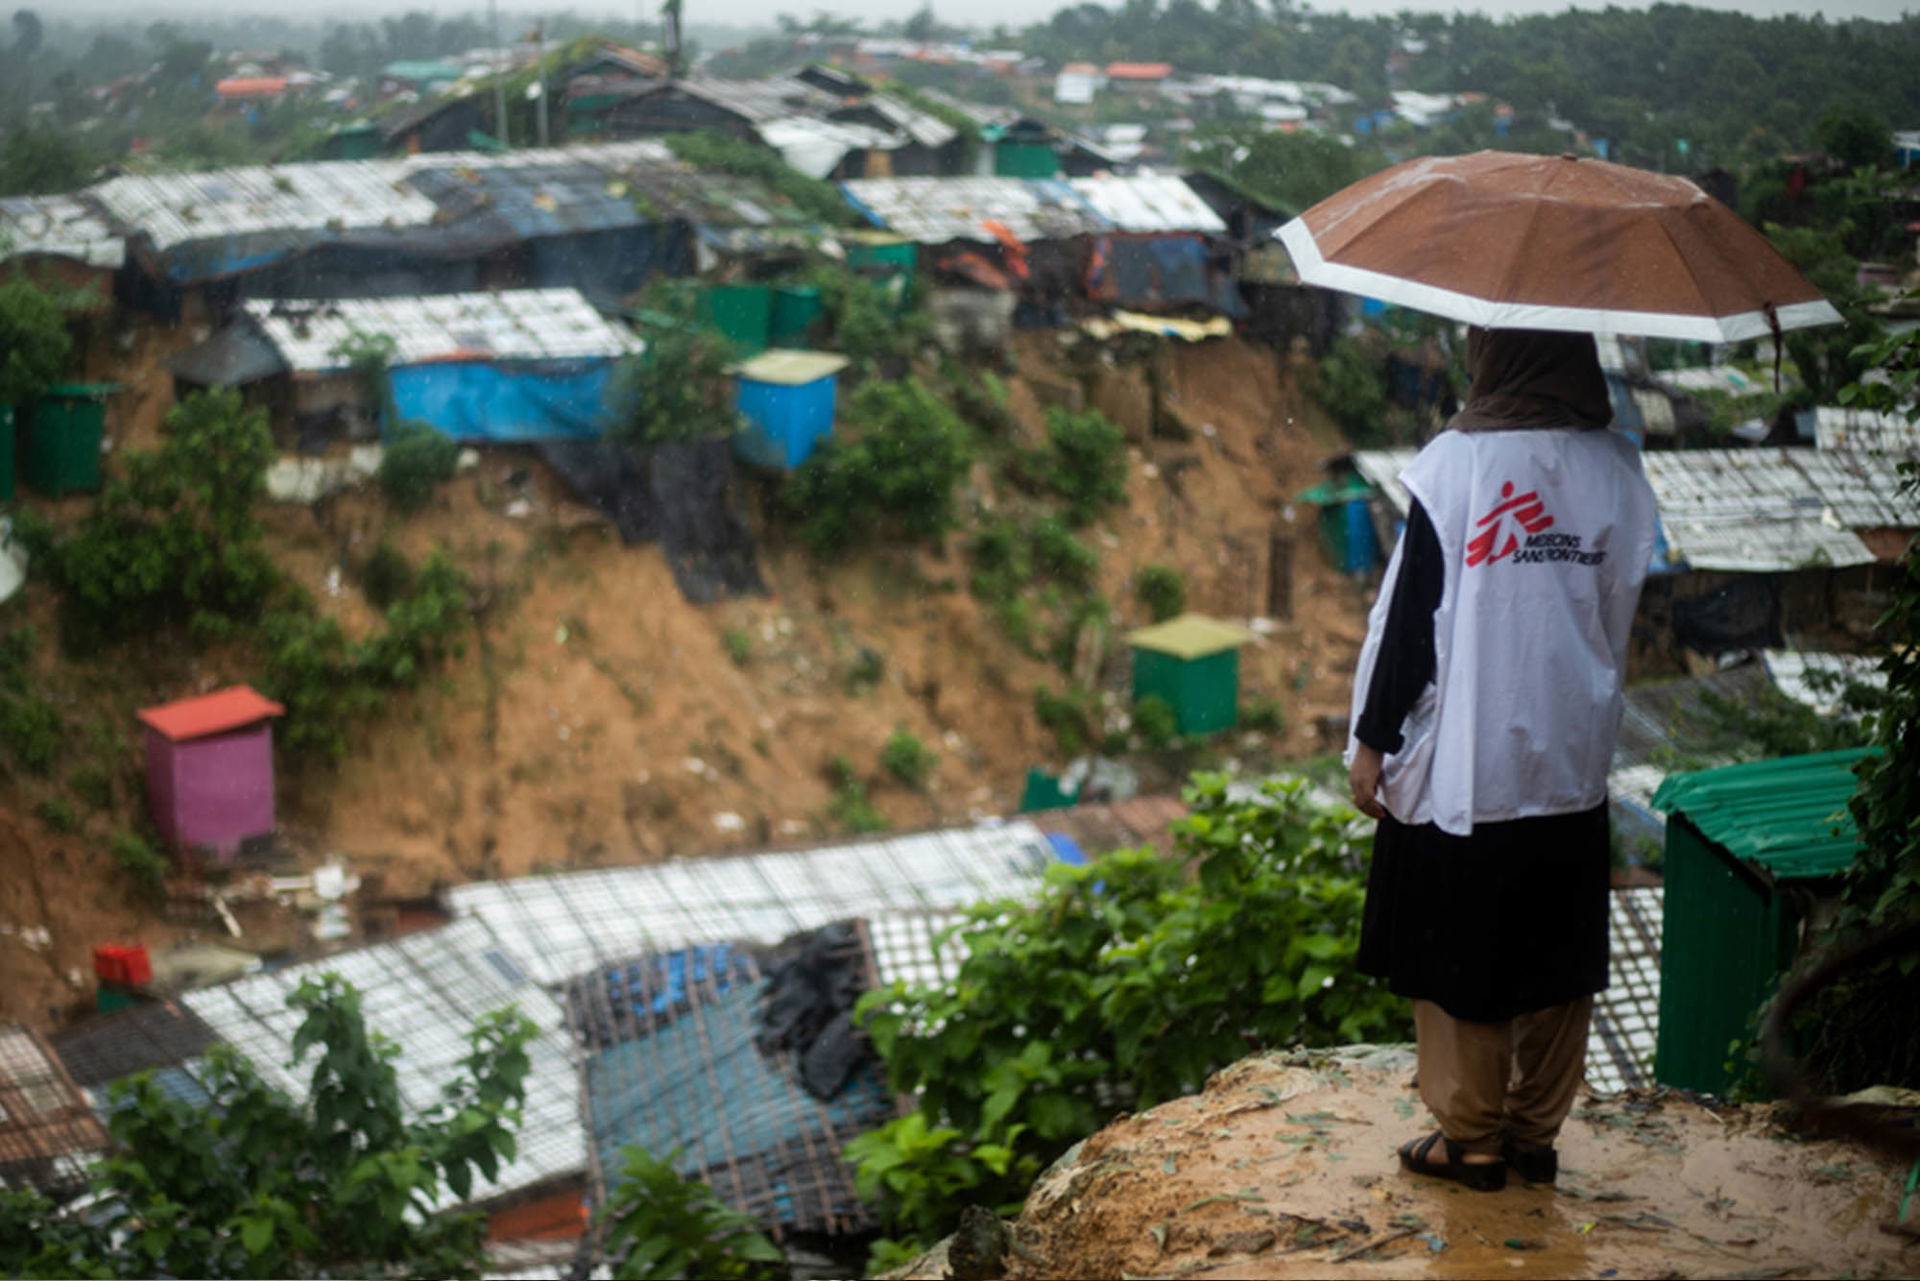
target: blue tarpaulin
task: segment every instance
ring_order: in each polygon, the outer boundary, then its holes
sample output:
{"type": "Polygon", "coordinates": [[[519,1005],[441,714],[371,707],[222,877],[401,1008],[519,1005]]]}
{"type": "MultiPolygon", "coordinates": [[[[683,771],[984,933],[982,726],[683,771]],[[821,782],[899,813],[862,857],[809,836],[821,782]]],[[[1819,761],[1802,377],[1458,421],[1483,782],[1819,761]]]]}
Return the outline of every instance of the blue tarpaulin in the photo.
{"type": "Polygon", "coordinates": [[[561,438],[586,439],[600,436],[611,418],[607,397],[617,363],[607,358],[582,361],[499,362],[480,360],[447,361],[395,367],[388,376],[399,421],[422,421],[458,440],[503,442],[561,438]]]}

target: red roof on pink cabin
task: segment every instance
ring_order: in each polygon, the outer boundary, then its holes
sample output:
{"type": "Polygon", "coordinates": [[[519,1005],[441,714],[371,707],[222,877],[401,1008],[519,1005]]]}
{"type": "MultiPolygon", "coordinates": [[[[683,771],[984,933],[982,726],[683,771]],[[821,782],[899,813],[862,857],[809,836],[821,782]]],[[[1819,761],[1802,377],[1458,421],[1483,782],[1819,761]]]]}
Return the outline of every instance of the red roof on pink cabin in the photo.
{"type": "Polygon", "coordinates": [[[233,77],[218,81],[215,86],[216,93],[226,100],[279,97],[286,92],[289,82],[287,77],[233,77]]]}
{"type": "Polygon", "coordinates": [[[1133,80],[1155,80],[1164,79],[1171,75],[1173,69],[1172,64],[1163,62],[1147,63],[1125,62],[1113,62],[1108,65],[1106,72],[1109,79],[1133,80]]]}
{"type": "Polygon", "coordinates": [[[137,715],[142,722],[172,741],[182,741],[233,730],[266,718],[284,715],[284,706],[265,698],[249,687],[243,685],[140,710],[137,715]]]}

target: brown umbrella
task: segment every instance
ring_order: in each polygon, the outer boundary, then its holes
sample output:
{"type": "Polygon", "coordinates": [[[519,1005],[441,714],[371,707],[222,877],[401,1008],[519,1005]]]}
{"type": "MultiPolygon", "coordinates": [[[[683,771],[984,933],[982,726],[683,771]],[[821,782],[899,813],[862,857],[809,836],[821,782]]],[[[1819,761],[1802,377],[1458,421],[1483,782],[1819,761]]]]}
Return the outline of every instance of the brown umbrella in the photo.
{"type": "Polygon", "coordinates": [[[1841,320],[1833,306],[1759,234],[1688,180],[1594,160],[1485,151],[1464,156],[1419,158],[1391,167],[1318,203],[1278,231],[1303,282],[1388,301],[1488,328],[1526,328],[1730,342],[1841,320]]]}

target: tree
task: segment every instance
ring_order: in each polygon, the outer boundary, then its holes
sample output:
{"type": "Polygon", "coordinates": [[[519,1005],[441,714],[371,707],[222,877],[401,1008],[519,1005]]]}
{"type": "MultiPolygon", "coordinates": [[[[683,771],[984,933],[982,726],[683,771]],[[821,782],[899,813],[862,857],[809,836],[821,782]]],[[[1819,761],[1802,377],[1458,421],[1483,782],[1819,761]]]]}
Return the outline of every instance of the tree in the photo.
{"type": "MultiPolygon", "coordinates": [[[[34,399],[59,378],[72,341],[57,297],[17,274],[0,285],[0,407],[11,407],[34,399]]],[[[18,135],[8,141],[6,155],[19,139],[18,135]]]]}
{"type": "Polygon", "coordinates": [[[1815,139],[1820,148],[1852,169],[1876,167],[1888,160],[1892,153],[1891,131],[1884,117],[1859,103],[1830,109],[1821,118],[1815,130],[1815,139]]]}
{"type": "Polygon", "coordinates": [[[209,1050],[200,1078],[210,1100],[198,1106],[180,1101],[144,1074],[114,1087],[110,1123],[116,1149],[101,1166],[96,1200],[83,1215],[65,1216],[33,1193],[0,1196],[0,1271],[24,1277],[138,1277],[478,1276],[485,1246],[485,1220],[478,1213],[437,1213],[444,1190],[461,1199],[514,1155],[534,1024],[512,1009],[484,1016],[472,1031],[460,1075],[445,1087],[443,1101],[412,1119],[404,1113],[394,1064],[401,1049],[365,1026],[359,994],[335,974],[305,980],[288,1001],[305,1015],[294,1039],[292,1068],[300,1068],[316,1048],[304,1103],[267,1084],[247,1060],[225,1045],[209,1050]]]}

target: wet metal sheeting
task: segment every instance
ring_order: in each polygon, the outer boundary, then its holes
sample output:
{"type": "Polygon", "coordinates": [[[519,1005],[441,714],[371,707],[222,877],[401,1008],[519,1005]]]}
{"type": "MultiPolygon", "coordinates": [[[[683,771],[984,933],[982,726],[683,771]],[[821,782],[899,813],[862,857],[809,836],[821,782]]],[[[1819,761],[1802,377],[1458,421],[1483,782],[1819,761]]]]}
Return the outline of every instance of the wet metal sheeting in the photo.
{"type": "Polygon", "coordinates": [[[856,179],[841,184],[850,199],[874,224],[925,245],[961,240],[989,243],[999,238],[987,223],[1003,226],[1016,240],[1027,242],[1126,232],[1155,233],[1223,233],[1227,228],[1217,215],[1181,179],[1162,176],[1103,177],[1069,180],[960,176],[856,179]]]}
{"type": "Polygon", "coordinates": [[[1890,456],[1895,459],[1920,460],[1920,423],[1910,422],[1901,414],[1849,407],[1820,407],[1815,410],[1815,441],[1818,449],[1890,456]]]}
{"type": "Polygon", "coordinates": [[[888,911],[962,907],[985,899],[1031,894],[1053,851],[1038,829],[1025,822],[934,832],[828,848],[727,858],[690,859],[654,866],[597,870],[456,886],[448,895],[455,913],[484,923],[536,982],[557,987],[573,976],[622,957],[724,940],[774,942],[793,933],[888,911]]]}
{"type": "Polygon", "coordinates": [[[104,1154],[108,1142],[103,1127],[46,1042],[36,1032],[19,1025],[0,1025],[0,1189],[32,1189],[54,1196],[71,1195],[85,1189],[93,1160],[104,1154]]]}
{"type": "Polygon", "coordinates": [[[94,267],[117,269],[124,263],[125,241],[91,205],[71,195],[0,197],[0,259],[41,255],[66,258],[94,267]]]}
{"type": "Polygon", "coordinates": [[[246,303],[246,310],[292,369],[299,372],[335,371],[348,367],[341,346],[354,334],[385,334],[397,343],[392,365],[408,365],[459,357],[505,360],[571,360],[620,357],[639,351],[642,343],[622,326],[607,321],[575,289],[537,289],[398,298],[346,299],[310,304],[257,301],[246,303]]]}
{"type": "MultiPolygon", "coordinates": [[[[480,921],[466,921],[187,994],[182,999],[220,1039],[243,1053],[267,1080],[296,1098],[305,1098],[316,1051],[311,1051],[301,1067],[290,1068],[292,1039],[304,1015],[286,1002],[304,979],[334,972],[360,991],[367,1027],[397,1043],[403,1051],[395,1063],[403,1106],[415,1116],[442,1101],[441,1087],[460,1073],[459,1061],[469,1052],[468,1034],[482,1015],[514,1005],[541,1030],[529,1049],[531,1064],[516,1157],[502,1164],[495,1183],[474,1186],[471,1201],[483,1202],[562,1177],[584,1175],[588,1159],[577,1108],[577,1080],[562,1009],[553,998],[537,986],[480,921]]],[[[441,1206],[459,1203],[450,1190],[442,1188],[441,1206]]]]}
{"type": "Polygon", "coordinates": [[[1609,988],[1596,996],[1588,1047],[1586,1078],[1590,1087],[1602,1093],[1653,1085],[1651,1062],[1655,1048],[1658,1017],[1664,887],[1652,886],[1611,891],[1609,988]]]}
{"type": "Polygon", "coordinates": [[[1828,717],[1843,712],[1842,697],[1850,685],[1860,685],[1872,690],[1885,691],[1886,675],[1878,659],[1866,656],[1818,651],[1766,650],[1761,654],[1765,669],[1780,692],[1828,717]]]}

